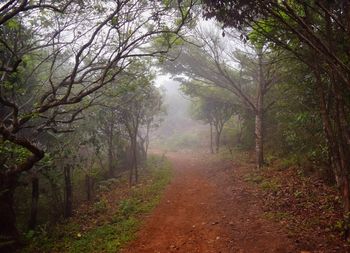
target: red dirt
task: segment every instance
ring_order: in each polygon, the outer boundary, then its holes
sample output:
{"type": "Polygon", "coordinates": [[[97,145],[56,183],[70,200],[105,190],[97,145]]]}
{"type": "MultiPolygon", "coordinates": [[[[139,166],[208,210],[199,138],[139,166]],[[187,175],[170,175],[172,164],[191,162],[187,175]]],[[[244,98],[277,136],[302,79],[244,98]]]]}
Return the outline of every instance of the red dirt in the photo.
{"type": "Polygon", "coordinates": [[[175,174],[173,180],[166,190],[160,203],[150,216],[146,218],[143,226],[137,235],[137,239],[128,246],[123,253],[166,253],[170,252],[191,253],[231,253],[279,252],[283,253],[292,252],[299,252],[292,240],[288,238],[283,228],[278,224],[263,218],[262,201],[254,193],[252,188],[242,178],[244,174],[244,169],[227,162],[223,162],[205,153],[181,152],[166,155],[172,162],[175,174]]]}

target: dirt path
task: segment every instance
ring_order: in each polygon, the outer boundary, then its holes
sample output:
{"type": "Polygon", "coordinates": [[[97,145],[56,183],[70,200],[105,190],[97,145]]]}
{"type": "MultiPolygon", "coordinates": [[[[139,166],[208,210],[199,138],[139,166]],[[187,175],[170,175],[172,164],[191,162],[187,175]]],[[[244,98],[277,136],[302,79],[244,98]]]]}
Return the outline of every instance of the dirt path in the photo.
{"type": "Polygon", "coordinates": [[[242,180],[243,172],[241,168],[234,168],[228,163],[216,161],[208,154],[203,153],[179,152],[166,155],[172,162],[176,174],[168,187],[159,205],[150,216],[146,218],[145,223],[138,234],[136,239],[123,253],[164,253],[171,252],[194,253],[230,253],[279,252],[284,253],[296,251],[292,243],[277,225],[262,218],[261,203],[247,183],[242,180]]]}

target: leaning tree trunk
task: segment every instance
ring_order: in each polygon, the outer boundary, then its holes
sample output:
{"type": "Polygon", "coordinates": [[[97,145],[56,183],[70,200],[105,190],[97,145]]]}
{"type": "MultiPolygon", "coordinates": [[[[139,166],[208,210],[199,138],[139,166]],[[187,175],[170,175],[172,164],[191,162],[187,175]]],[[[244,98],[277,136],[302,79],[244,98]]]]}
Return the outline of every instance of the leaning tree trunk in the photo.
{"type": "Polygon", "coordinates": [[[18,231],[16,227],[16,217],[14,207],[14,195],[15,187],[17,183],[17,176],[11,175],[0,175],[0,252],[13,252],[18,245],[19,239],[19,235],[18,231]]]}
{"type": "Polygon", "coordinates": [[[72,211],[73,201],[72,196],[73,194],[72,189],[71,174],[71,170],[70,165],[66,165],[64,168],[64,172],[65,188],[65,200],[64,217],[67,218],[68,218],[72,216],[72,211]]]}
{"type": "Polygon", "coordinates": [[[314,72],[316,81],[316,86],[320,102],[320,109],[329,152],[330,152],[333,172],[343,200],[343,207],[344,219],[346,224],[345,235],[346,239],[350,239],[350,232],[348,226],[350,223],[350,189],[349,182],[350,160],[350,146],[349,125],[344,108],[345,106],[344,101],[339,92],[339,88],[337,84],[336,79],[331,73],[333,90],[331,90],[334,104],[333,106],[326,101],[326,92],[329,92],[328,87],[323,84],[321,76],[320,69],[317,67],[314,72]]]}
{"type": "Polygon", "coordinates": [[[7,170],[0,172],[0,252],[13,252],[14,248],[19,247],[19,234],[16,228],[16,214],[14,208],[14,194],[18,181],[19,176],[21,172],[28,171],[33,168],[34,165],[43,158],[45,153],[25,138],[18,138],[12,133],[2,126],[0,126],[0,133],[3,139],[19,145],[25,148],[32,153],[32,154],[25,159],[22,163],[15,165],[7,170]]]}
{"type": "Polygon", "coordinates": [[[39,179],[37,175],[34,175],[32,179],[32,195],[31,210],[30,217],[28,225],[28,228],[32,230],[36,228],[37,222],[38,205],[39,197],[39,179]]]}
{"type": "MultiPolygon", "coordinates": [[[[340,186],[340,191],[343,199],[344,217],[346,230],[345,228],[344,234],[346,239],[350,241],[350,231],[349,227],[350,223],[350,195],[349,182],[350,160],[350,127],[349,112],[347,103],[348,99],[348,93],[344,91],[344,85],[349,87],[348,71],[343,72],[347,80],[338,76],[338,65],[330,63],[329,68],[325,69],[329,77],[331,88],[329,89],[322,81],[321,71],[319,63],[317,62],[313,65],[317,68],[315,70],[318,93],[320,97],[321,112],[326,132],[327,142],[329,145],[329,150],[331,151],[332,161],[334,165],[334,170],[337,181],[340,186]],[[325,97],[325,90],[331,94],[333,98],[334,104],[333,111],[329,101],[326,102],[325,97]]],[[[331,16],[325,10],[325,25],[327,36],[327,42],[330,52],[336,52],[337,49],[334,40],[336,32],[333,28],[331,16]]],[[[349,19],[350,15],[349,3],[346,0],[344,4],[345,17],[349,19]]],[[[331,1],[326,1],[325,4],[327,10],[331,9],[331,1]]],[[[350,28],[350,23],[347,21],[347,28],[350,28]]]]}
{"type": "MultiPolygon", "coordinates": [[[[350,195],[349,182],[350,160],[350,146],[349,127],[350,127],[347,123],[347,115],[345,114],[344,103],[343,99],[337,94],[336,100],[336,108],[335,119],[336,131],[338,132],[337,137],[338,146],[340,161],[341,168],[342,186],[342,192],[344,207],[344,215],[346,223],[346,227],[345,234],[346,239],[350,239],[350,231],[348,227],[350,223],[350,195]]],[[[337,92],[337,88],[335,88],[336,92],[337,92]]]]}

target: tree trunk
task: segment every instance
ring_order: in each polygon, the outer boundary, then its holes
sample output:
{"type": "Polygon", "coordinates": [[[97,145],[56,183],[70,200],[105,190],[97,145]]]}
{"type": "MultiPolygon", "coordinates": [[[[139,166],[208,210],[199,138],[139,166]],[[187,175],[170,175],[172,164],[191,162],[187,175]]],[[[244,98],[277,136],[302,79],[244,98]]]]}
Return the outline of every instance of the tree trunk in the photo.
{"type": "Polygon", "coordinates": [[[89,175],[87,174],[86,173],[85,178],[86,192],[88,202],[89,201],[91,201],[91,179],[89,175]]]}
{"type": "Polygon", "coordinates": [[[113,162],[114,164],[113,153],[113,147],[114,149],[113,140],[113,128],[114,124],[110,123],[112,124],[109,126],[108,146],[108,167],[109,175],[110,177],[114,177],[114,169],[113,162]]]}
{"type": "Polygon", "coordinates": [[[216,137],[215,135],[216,139],[215,137],[216,149],[216,153],[219,153],[220,146],[220,142],[221,132],[219,129],[216,129],[216,137]]]}
{"type": "Polygon", "coordinates": [[[238,120],[237,125],[238,123],[238,129],[237,144],[240,146],[242,143],[242,132],[243,130],[242,123],[243,125],[240,115],[238,115],[238,119],[236,120],[238,120]]]}
{"type": "Polygon", "coordinates": [[[262,125],[263,120],[262,113],[260,112],[256,114],[255,119],[255,141],[256,147],[255,145],[256,157],[256,164],[258,168],[264,167],[263,166],[264,159],[263,152],[263,123],[262,125]]]}
{"type": "Polygon", "coordinates": [[[345,235],[345,239],[349,239],[350,235],[350,232],[348,226],[350,223],[350,196],[349,181],[348,177],[344,175],[342,188],[342,193],[344,208],[344,214],[346,227],[344,237],[345,235]]]}
{"type": "Polygon", "coordinates": [[[137,146],[137,138],[136,133],[133,141],[133,164],[135,175],[135,182],[137,185],[138,181],[138,163],[137,146]]]}
{"type": "Polygon", "coordinates": [[[36,228],[37,222],[38,205],[39,197],[39,178],[36,176],[38,175],[34,175],[32,179],[32,195],[31,210],[30,219],[28,224],[28,228],[32,230],[36,228]]]}
{"type": "Polygon", "coordinates": [[[127,151],[128,157],[128,161],[127,165],[129,169],[129,187],[131,187],[133,183],[133,170],[134,172],[133,168],[134,166],[133,162],[134,164],[133,157],[133,147],[132,140],[131,138],[130,147],[128,147],[128,153],[127,151]]]}
{"type": "Polygon", "coordinates": [[[110,146],[108,149],[108,173],[111,178],[114,177],[113,163],[113,159],[112,150],[110,146]]]}
{"type": "Polygon", "coordinates": [[[150,138],[149,135],[151,126],[151,122],[149,122],[148,121],[146,130],[145,145],[145,150],[146,160],[147,158],[148,150],[150,142],[150,138]]]}
{"type": "Polygon", "coordinates": [[[348,133],[349,125],[345,114],[344,105],[344,101],[341,96],[336,82],[336,78],[331,72],[332,90],[328,90],[327,86],[323,84],[320,69],[317,64],[316,67],[314,71],[316,82],[316,86],[320,102],[320,109],[329,152],[330,152],[333,172],[343,200],[343,210],[345,225],[346,225],[345,234],[346,239],[350,239],[350,232],[348,227],[350,223],[350,200],[349,183],[350,157],[349,137],[348,133]],[[326,102],[326,91],[331,92],[332,97],[332,101],[334,101],[334,105],[326,102]]]}
{"type": "Polygon", "coordinates": [[[56,219],[57,219],[62,216],[62,211],[64,208],[64,202],[62,198],[60,185],[56,182],[55,177],[52,177],[48,175],[42,174],[45,175],[50,184],[51,196],[49,204],[51,207],[53,214],[53,218],[56,219]]]}
{"type": "Polygon", "coordinates": [[[138,150],[138,154],[140,154],[139,160],[141,164],[144,164],[146,162],[147,158],[147,152],[146,141],[146,137],[144,138],[143,139],[140,135],[139,137],[138,150]]]}
{"type": "Polygon", "coordinates": [[[138,181],[138,171],[137,146],[137,137],[133,136],[131,138],[131,145],[130,149],[131,153],[131,162],[129,178],[129,184],[130,186],[133,185],[135,178],[135,183],[139,182],[138,181]]]}
{"type": "Polygon", "coordinates": [[[336,97],[336,108],[335,119],[337,135],[337,139],[340,161],[341,168],[342,186],[342,190],[341,188],[342,193],[344,209],[344,215],[346,227],[345,232],[345,238],[350,240],[350,232],[349,228],[350,222],[350,202],[349,185],[349,181],[350,159],[350,155],[349,150],[350,142],[348,141],[348,137],[347,132],[349,128],[346,121],[346,115],[344,115],[344,102],[341,96],[337,92],[335,87],[336,97]]]}
{"type": "MultiPolygon", "coordinates": [[[[350,215],[350,196],[349,181],[348,177],[344,176],[343,179],[343,185],[342,190],[344,202],[344,208],[345,216],[349,216],[350,215]]],[[[350,217],[348,217],[348,218],[349,219],[350,217]]]]}
{"type": "Polygon", "coordinates": [[[259,67],[259,78],[257,90],[256,104],[255,115],[255,142],[256,160],[256,164],[258,168],[264,167],[263,166],[264,161],[263,148],[263,107],[264,85],[263,66],[262,57],[262,52],[258,53],[259,67]]]}
{"type": "Polygon", "coordinates": [[[64,217],[67,218],[68,218],[72,216],[72,201],[73,203],[72,196],[72,191],[71,174],[71,170],[70,165],[66,165],[64,169],[65,188],[65,200],[64,217]]]}
{"type": "Polygon", "coordinates": [[[213,130],[212,127],[213,129],[212,122],[210,122],[210,123],[210,148],[211,154],[214,154],[213,143],[213,130]]]}
{"type": "Polygon", "coordinates": [[[0,175],[0,236],[0,251],[5,253],[6,252],[13,252],[18,246],[19,239],[19,235],[18,231],[16,227],[16,216],[14,208],[14,195],[15,187],[17,183],[17,176],[12,176],[0,175]]]}

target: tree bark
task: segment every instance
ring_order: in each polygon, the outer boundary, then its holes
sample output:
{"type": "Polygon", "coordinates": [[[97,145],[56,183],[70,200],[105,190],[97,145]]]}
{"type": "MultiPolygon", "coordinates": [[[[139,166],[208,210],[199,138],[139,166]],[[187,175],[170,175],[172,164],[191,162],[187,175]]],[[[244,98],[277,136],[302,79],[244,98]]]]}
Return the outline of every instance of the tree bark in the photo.
{"type": "Polygon", "coordinates": [[[264,161],[263,148],[263,107],[264,85],[263,66],[262,57],[262,53],[260,52],[258,53],[259,69],[259,78],[257,90],[256,104],[255,113],[255,142],[256,160],[256,164],[258,168],[264,167],[263,166],[264,161]]]}
{"type": "Polygon", "coordinates": [[[17,184],[17,176],[9,175],[1,175],[0,180],[0,252],[13,252],[18,246],[19,239],[19,235],[18,231],[16,227],[16,217],[14,207],[14,195],[15,187],[17,184]]]}
{"type": "Polygon", "coordinates": [[[130,161],[131,164],[128,164],[130,168],[129,169],[129,186],[130,188],[133,184],[133,180],[134,168],[134,164],[133,149],[133,145],[132,140],[130,144],[130,149],[129,153],[130,161]]]}
{"type": "Polygon", "coordinates": [[[258,112],[255,117],[255,139],[256,163],[258,168],[264,167],[263,166],[264,161],[263,148],[263,119],[262,112],[258,112]]]}
{"type": "Polygon", "coordinates": [[[219,153],[220,146],[221,132],[222,129],[218,129],[218,127],[216,127],[216,137],[215,135],[216,139],[215,137],[216,149],[216,153],[219,153]]]}
{"type": "Polygon", "coordinates": [[[135,182],[137,185],[138,181],[138,157],[137,152],[138,154],[137,149],[137,136],[136,133],[133,141],[133,165],[135,176],[135,182]]]}
{"type": "Polygon", "coordinates": [[[210,150],[211,154],[214,154],[213,143],[213,128],[212,130],[213,126],[211,121],[210,124],[210,150]]]}
{"type": "Polygon", "coordinates": [[[36,228],[37,222],[38,205],[39,197],[39,179],[37,175],[34,175],[32,179],[32,196],[31,209],[30,220],[29,218],[28,228],[32,230],[36,228]]]}
{"type": "MultiPolygon", "coordinates": [[[[350,196],[349,181],[348,176],[344,175],[342,182],[342,193],[344,208],[344,216],[346,225],[349,225],[350,221],[350,196]]],[[[350,232],[348,227],[346,226],[344,233],[345,239],[349,239],[350,235],[350,232]]]]}
{"type": "Polygon", "coordinates": [[[237,144],[240,146],[242,143],[242,132],[243,130],[242,123],[243,125],[240,115],[238,115],[238,123],[237,121],[238,127],[238,131],[237,144]]]}
{"type": "Polygon", "coordinates": [[[149,137],[151,126],[151,122],[149,122],[148,121],[146,130],[145,145],[145,154],[147,160],[147,158],[148,150],[150,142],[150,137],[149,137]]]}
{"type": "Polygon", "coordinates": [[[138,154],[140,155],[139,160],[140,164],[144,164],[146,162],[147,158],[147,137],[146,135],[143,139],[140,135],[139,137],[138,150],[138,154]]]}
{"type": "Polygon", "coordinates": [[[87,174],[85,175],[85,179],[86,191],[87,201],[91,201],[91,194],[92,196],[91,191],[92,193],[91,188],[91,177],[87,174]]]}
{"type": "MultiPolygon", "coordinates": [[[[326,97],[325,90],[326,85],[323,85],[320,69],[318,65],[316,65],[314,72],[316,82],[316,86],[320,102],[320,110],[329,152],[330,153],[333,172],[343,200],[343,211],[346,224],[350,224],[350,200],[349,177],[350,163],[349,144],[347,132],[349,128],[344,111],[344,102],[339,92],[337,85],[334,83],[336,79],[332,74],[332,90],[329,90],[332,94],[334,105],[327,104],[325,97],[326,97]]],[[[345,233],[346,240],[350,237],[350,232],[348,228],[346,228],[345,233]]]]}
{"type": "Polygon", "coordinates": [[[131,137],[131,163],[129,177],[129,184],[130,186],[133,185],[134,181],[133,179],[135,179],[135,183],[139,182],[138,181],[138,167],[137,162],[138,164],[137,153],[137,137],[133,135],[131,137]]]}
{"type": "Polygon", "coordinates": [[[64,217],[67,218],[68,218],[72,216],[72,205],[73,201],[72,196],[73,194],[72,189],[71,174],[71,170],[70,165],[66,165],[64,168],[65,189],[65,200],[64,217]]]}
{"type": "Polygon", "coordinates": [[[114,129],[114,125],[112,122],[109,127],[108,125],[109,130],[108,137],[108,167],[109,175],[110,177],[114,177],[114,169],[113,149],[114,148],[113,141],[114,134],[113,133],[114,129]]]}

